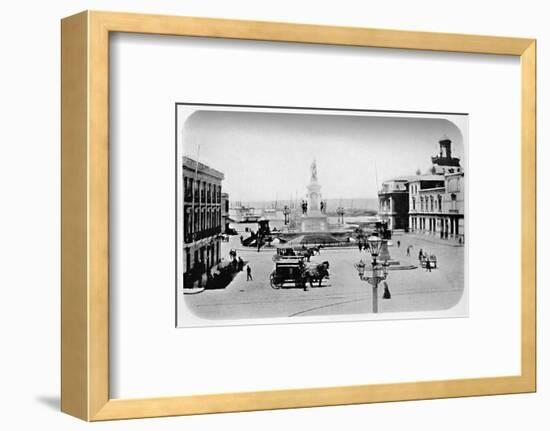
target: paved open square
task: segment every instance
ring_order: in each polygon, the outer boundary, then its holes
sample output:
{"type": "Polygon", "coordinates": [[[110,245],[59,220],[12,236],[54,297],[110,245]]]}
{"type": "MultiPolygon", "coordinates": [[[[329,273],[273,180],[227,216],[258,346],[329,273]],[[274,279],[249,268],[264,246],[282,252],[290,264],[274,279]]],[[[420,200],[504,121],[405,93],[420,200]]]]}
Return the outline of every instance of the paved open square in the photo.
{"type": "Polygon", "coordinates": [[[394,319],[408,317],[454,317],[466,315],[468,306],[465,285],[465,247],[466,241],[464,138],[468,120],[465,114],[448,114],[448,118],[422,114],[357,111],[349,112],[303,108],[236,106],[197,106],[182,104],[177,109],[179,165],[177,175],[181,180],[177,203],[179,234],[177,265],[177,326],[265,323],[268,318],[278,322],[330,320],[329,316],[342,316],[342,320],[372,318],[394,319]]]}
{"type": "MultiPolygon", "coordinates": [[[[241,247],[238,236],[232,236],[229,243],[223,243],[224,258],[229,259],[228,251],[233,248],[251,268],[252,281],[247,281],[246,271],[241,271],[225,289],[206,290],[199,294],[185,296],[186,304],[191,312],[204,319],[236,319],[372,313],[372,286],[360,279],[355,264],[361,259],[368,264],[364,275],[369,276],[370,254],[355,247],[330,249],[322,249],[320,254],[311,258],[311,262],[330,261],[330,278],[306,291],[289,283],[279,290],[270,287],[269,277],[274,268],[275,247],[262,248],[259,252],[252,248],[241,247]]],[[[379,288],[378,313],[442,310],[454,306],[462,296],[464,289],[464,247],[456,243],[425,235],[399,234],[395,235],[389,250],[392,258],[403,264],[413,264],[419,267],[409,270],[389,270],[387,281],[391,294],[391,299],[382,299],[383,289],[379,288]],[[430,272],[418,266],[418,253],[420,249],[437,256],[438,267],[430,272]],[[406,255],[407,246],[412,246],[410,257],[406,255]],[[400,240],[400,248],[395,244],[400,240]]]]}

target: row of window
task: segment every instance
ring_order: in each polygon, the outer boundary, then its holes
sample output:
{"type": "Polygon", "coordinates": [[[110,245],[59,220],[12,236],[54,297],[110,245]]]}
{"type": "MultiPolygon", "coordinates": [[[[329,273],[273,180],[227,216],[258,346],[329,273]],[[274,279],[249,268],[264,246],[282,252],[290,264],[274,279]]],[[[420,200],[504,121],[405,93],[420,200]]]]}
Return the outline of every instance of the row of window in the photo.
{"type": "Polygon", "coordinates": [[[407,188],[405,183],[383,183],[380,191],[384,193],[398,191],[407,191],[407,188]]]}
{"type": "MultiPolygon", "coordinates": [[[[446,180],[446,185],[445,183],[446,191],[447,192],[459,192],[461,187],[461,178],[451,178],[446,180]]],[[[422,189],[419,184],[412,184],[410,187],[410,193],[414,195],[414,194],[418,194],[422,189]]]]}
{"type": "Polygon", "coordinates": [[[418,230],[422,230],[432,232],[441,232],[447,234],[455,235],[460,233],[460,224],[458,218],[446,218],[422,217],[411,217],[410,222],[411,226],[410,227],[413,231],[418,230]]]}
{"type": "Polygon", "coordinates": [[[184,236],[192,233],[196,233],[221,226],[221,212],[220,208],[195,208],[193,216],[193,210],[191,207],[187,207],[184,212],[184,236]]]}
{"type": "Polygon", "coordinates": [[[218,185],[204,181],[198,180],[188,177],[184,177],[184,201],[192,201],[194,196],[195,202],[199,202],[214,203],[221,203],[221,185],[218,185]]]}
{"type": "MultiPolygon", "coordinates": [[[[419,211],[442,211],[442,195],[438,195],[435,199],[433,195],[428,196],[421,196],[419,200],[420,204],[419,211]]],[[[456,209],[456,200],[457,196],[454,193],[450,195],[451,197],[451,209],[454,210],[456,209]]],[[[417,199],[412,197],[412,210],[417,210],[417,199]]]]}

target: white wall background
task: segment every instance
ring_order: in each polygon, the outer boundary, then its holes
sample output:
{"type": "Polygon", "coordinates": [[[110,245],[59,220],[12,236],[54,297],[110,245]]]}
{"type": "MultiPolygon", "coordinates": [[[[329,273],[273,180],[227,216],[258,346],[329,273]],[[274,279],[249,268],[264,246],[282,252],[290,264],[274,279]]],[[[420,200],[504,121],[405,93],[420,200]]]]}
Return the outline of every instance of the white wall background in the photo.
{"type": "Polygon", "coordinates": [[[543,162],[549,163],[545,142],[543,117],[545,100],[550,98],[544,78],[545,65],[550,59],[548,16],[544,2],[525,0],[521,2],[474,1],[466,0],[456,3],[421,0],[384,2],[341,0],[337,2],[286,0],[255,2],[251,0],[127,1],[64,1],[50,3],[25,1],[5,3],[0,13],[1,58],[0,73],[0,192],[2,207],[0,213],[0,306],[2,353],[0,360],[1,428],[82,429],[92,426],[103,429],[145,430],[180,429],[207,430],[221,429],[332,429],[343,426],[347,429],[386,429],[459,430],[472,428],[509,429],[546,429],[549,420],[550,378],[543,365],[548,341],[544,337],[548,324],[542,311],[549,306],[550,296],[545,294],[543,269],[548,250],[547,230],[541,225],[545,215],[543,192],[549,177],[542,172],[543,162]],[[59,122],[60,18],[85,9],[112,10],[386,28],[531,37],[538,38],[539,118],[539,320],[539,390],[537,394],[366,405],[117,422],[88,425],[58,412],[59,374],[59,184],[59,122]]]}

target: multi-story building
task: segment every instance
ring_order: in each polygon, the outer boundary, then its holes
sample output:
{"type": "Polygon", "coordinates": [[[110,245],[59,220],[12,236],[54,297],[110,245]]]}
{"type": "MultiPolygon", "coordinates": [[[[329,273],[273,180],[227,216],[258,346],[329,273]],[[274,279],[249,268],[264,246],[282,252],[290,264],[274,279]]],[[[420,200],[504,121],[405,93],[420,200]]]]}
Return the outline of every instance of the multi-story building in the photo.
{"type": "Polygon", "coordinates": [[[409,223],[410,231],[417,232],[419,231],[436,232],[436,215],[441,208],[445,181],[443,175],[420,175],[411,178],[409,185],[409,223]]]}
{"type": "Polygon", "coordinates": [[[220,261],[220,235],[222,231],[222,199],[221,184],[224,178],[223,173],[185,156],[182,163],[183,187],[183,236],[184,242],[183,247],[184,259],[183,257],[184,287],[202,278],[204,274],[220,261]]]}
{"type": "Polygon", "coordinates": [[[381,189],[378,193],[379,203],[379,215],[382,220],[387,223],[388,229],[393,230],[401,229],[408,230],[409,206],[409,177],[401,177],[383,182],[381,189]]]}
{"type": "Polygon", "coordinates": [[[464,215],[465,211],[464,192],[464,172],[445,174],[445,194],[443,198],[442,223],[442,236],[446,238],[457,238],[464,242],[464,215]]]}
{"type": "Polygon", "coordinates": [[[437,187],[422,188],[420,180],[410,184],[411,195],[410,198],[411,205],[409,222],[411,227],[411,231],[434,234],[442,238],[450,238],[464,240],[464,173],[461,169],[461,172],[449,173],[443,175],[442,185],[437,187]]]}
{"type": "Polygon", "coordinates": [[[460,159],[452,156],[451,149],[451,141],[445,138],[439,141],[440,147],[440,154],[431,158],[432,166],[425,175],[417,175],[392,179],[384,182],[378,194],[379,198],[379,215],[382,220],[387,221],[389,230],[402,229],[420,233],[434,234],[442,238],[453,238],[464,241],[464,172],[460,164],[460,159]],[[405,198],[408,204],[402,203],[405,198]]]}

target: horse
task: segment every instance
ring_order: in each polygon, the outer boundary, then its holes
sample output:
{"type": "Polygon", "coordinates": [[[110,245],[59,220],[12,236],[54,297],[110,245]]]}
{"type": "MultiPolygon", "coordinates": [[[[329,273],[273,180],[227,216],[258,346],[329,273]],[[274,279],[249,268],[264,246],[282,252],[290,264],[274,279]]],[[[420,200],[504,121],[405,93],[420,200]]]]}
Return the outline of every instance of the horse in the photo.
{"type": "Polygon", "coordinates": [[[296,254],[303,257],[308,261],[306,262],[310,262],[311,257],[320,254],[320,248],[322,248],[321,244],[320,246],[312,247],[305,248],[305,246],[300,250],[296,254]]]}
{"type": "Polygon", "coordinates": [[[322,280],[325,278],[329,278],[329,261],[325,261],[320,264],[312,265],[308,265],[303,272],[302,276],[304,281],[304,290],[308,290],[306,283],[309,281],[311,287],[313,287],[313,282],[318,280],[319,282],[318,286],[321,287],[322,280]]]}
{"type": "Polygon", "coordinates": [[[311,256],[320,255],[320,249],[324,247],[321,245],[318,246],[310,247],[307,249],[311,256]]]}

